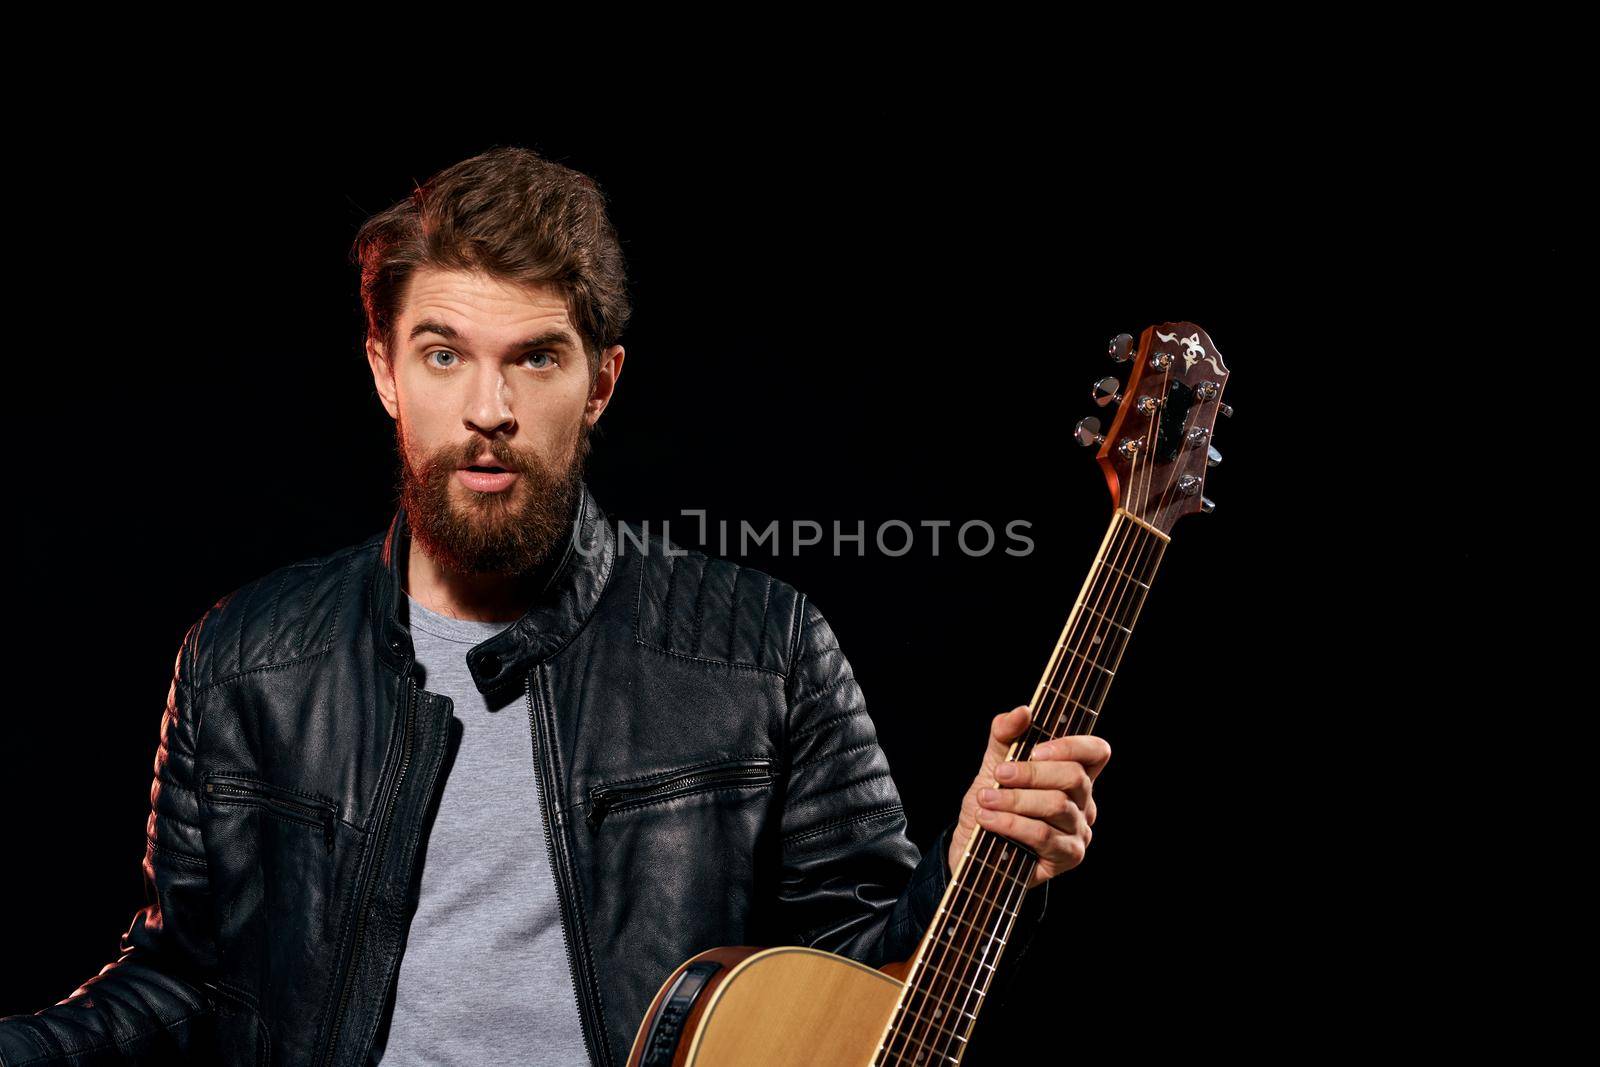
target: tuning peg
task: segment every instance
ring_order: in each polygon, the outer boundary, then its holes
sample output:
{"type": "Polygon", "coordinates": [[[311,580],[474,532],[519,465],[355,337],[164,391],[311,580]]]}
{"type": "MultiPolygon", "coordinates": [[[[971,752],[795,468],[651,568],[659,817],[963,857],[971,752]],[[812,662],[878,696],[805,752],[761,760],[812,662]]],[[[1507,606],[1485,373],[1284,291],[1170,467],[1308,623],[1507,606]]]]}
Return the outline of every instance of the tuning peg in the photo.
{"type": "Polygon", "coordinates": [[[1222,460],[1222,455],[1218,449],[1214,446],[1208,446],[1207,467],[1215,467],[1221,464],[1222,460]]]}
{"type": "Polygon", "coordinates": [[[1216,506],[1213,501],[1206,497],[1201,496],[1201,513],[1208,514],[1214,512],[1216,506]]]}
{"type": "Polygon", "coordinates": [[[1231,405],[1225,404],[1219,404],[1218,410],[1220,414],[1227,417],[1230,417],[1234,414],[1231,405]]]}
{"type": "Polygon", "coordinates": [[[1100,424],[1097,418],[1090,416],[1079,420],[1075,429],[1075,436],[1079,444],[1085,447],[1091,447],[1104,443],[1104,437],[1100,433],[1100,424]]]}
{"type": "Polygon", "coordinates": [[[1092,397],[1095,403],[1102,408],[1121,401],[1120,382],[1114,377],[1107,376],[1094,383],[1092,397]]]}
{"type": "Polygon", "coordinates": [[[1133,336],[1127,333],[1120,333],[1110,340],[1108,354],[1110,358],[1117,362],[1125,362],[1132,358],[1133,336]]]}

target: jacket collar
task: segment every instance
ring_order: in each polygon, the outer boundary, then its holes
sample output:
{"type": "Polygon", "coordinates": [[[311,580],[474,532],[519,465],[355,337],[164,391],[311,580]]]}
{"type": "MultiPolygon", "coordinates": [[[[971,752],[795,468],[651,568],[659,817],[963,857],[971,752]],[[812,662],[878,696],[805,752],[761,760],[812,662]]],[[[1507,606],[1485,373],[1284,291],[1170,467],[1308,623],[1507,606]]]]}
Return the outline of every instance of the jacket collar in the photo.
{"type": "MultiPolygon", "coordinates": [[[[580,630],[600,600],[614,566],[615,535],[606,516],[584,480],[574,521],[548,585],[521,620],[467,652],[467,663],[478,689],[486,694],[517,680],[532,666],[554,655],[580,630]]],[[[372,626],[376,655],[397,672],[408,673],[414,660],[414,648],[409,628],[401,619],[404,595],[401,579],[411,545],[410,526],[403,506],[398,506],[385,535],[373,573],[372,626]]]]}

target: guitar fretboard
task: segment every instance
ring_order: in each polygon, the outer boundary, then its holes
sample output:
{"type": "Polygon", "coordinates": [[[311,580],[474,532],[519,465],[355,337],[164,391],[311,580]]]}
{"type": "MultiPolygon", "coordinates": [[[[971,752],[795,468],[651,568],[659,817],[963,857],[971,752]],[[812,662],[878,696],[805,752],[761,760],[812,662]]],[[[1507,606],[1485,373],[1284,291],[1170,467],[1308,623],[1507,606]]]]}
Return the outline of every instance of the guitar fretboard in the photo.
{"type": "MultiPolygon", "coordinates": [[[[1037,858],[1029,849],[978,826],[973,834],[918,951],[890,1023],[872,1061],[874,1065],[959,1063],[992,979],[1018,916],[1037,858]]],[[[1092,733],[1169,538],[1118,508],[1032,699],[1033,721],[1024,737],[1015,743],[1007,758],[1026,761],[1037,744],[1062,736],[1092,733]]]]}

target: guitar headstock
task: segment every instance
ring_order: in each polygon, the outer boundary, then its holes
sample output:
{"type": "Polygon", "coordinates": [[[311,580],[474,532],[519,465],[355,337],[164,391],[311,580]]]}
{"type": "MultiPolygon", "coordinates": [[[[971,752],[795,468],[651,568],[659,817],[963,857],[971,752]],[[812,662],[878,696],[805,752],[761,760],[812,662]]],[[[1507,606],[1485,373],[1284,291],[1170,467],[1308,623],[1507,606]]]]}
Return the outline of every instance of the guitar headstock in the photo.
{"type": "Polygon", "coordinates": [[[1097,417],[1080,420],[1075,433],[1080,444],[1099,447],[1097,458],[1106,476],[1115,506],[1168,535],[1175,521],[1184,514],[1212,511],[1213,504],[1202,494],[1207,468],[1222,461],[1211,440],[1217,416],[1232,413],[1221,397],[1230,374],[1219,352],[1205,331],[1190,322],[1177,322],[1146,328],[1136,344],[1129,333],[1112,339],[1108,355],[1132,369],[1125,387],[1115,378],[1103,378],[1094,386],[1095,402],[1101,406],[1118,406],[1110,427],[1102,432],[1097,417]]]}

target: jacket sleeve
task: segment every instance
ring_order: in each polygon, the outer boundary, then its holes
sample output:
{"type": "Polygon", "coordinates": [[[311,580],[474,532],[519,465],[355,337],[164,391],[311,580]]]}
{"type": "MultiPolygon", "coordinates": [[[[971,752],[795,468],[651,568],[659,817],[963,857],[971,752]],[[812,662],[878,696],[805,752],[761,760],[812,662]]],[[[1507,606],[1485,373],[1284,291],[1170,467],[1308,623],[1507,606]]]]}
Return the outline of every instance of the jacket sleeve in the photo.
{"type": "Polygon", "coordinates": [[[162,1064],[211,1061],[203,1048],[212,1024],[213,1003],[199,976],[215,963],[207,867],[201,843],[195,773],[196,726],[189,673],[185,669],[200,623],[190,629],[179,651],[160,728],[147,823],[143,872],[147,905],[137,913],[119,945],[120,956],[58,1003],[33,1014],[0,1018],[0,1063],[8,1067],[33,1067],[37,1065],[162,1064]]]}
{"type": "MultiPolygon", "coordinates": [[[[788,776],[783,817],[779,903],[790,930],[801,944],[853,958],[872,967],[912,958],[951,879],[947,857],[956,823],[952,819],[925,855],[908,839],[904,810],[860,688],[828,622],[808,597],[801,599],[799,630],[788,676],[788,776]]],[[[1046,885],[1028,894],[996,977],[1003,989],[1044,911],[1046,885]]],[[[952,809],[960,800],[958,793],[949,799],[952,809]]]]}

